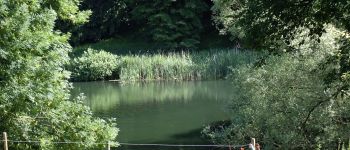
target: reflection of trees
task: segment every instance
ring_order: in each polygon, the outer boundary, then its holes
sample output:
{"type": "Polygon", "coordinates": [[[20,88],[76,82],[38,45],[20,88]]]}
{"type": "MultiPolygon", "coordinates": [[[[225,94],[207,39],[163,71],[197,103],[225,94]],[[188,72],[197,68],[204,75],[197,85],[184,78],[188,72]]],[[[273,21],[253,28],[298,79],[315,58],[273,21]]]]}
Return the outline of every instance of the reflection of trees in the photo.
{"type": "Polygon", "coordinates": [[[76,83],[74,84],[75,88],[72,92],[72,95],[77,95],[77,93],[84,93],[86,97],[86,103],[95,111],[104,111],[115,108],[119,105],[130,105],[147,103],[151,102],[155,102],[159,103],[172,101],[183,102],[185,103],[194,99],[194,98],[198,100],[203,99],[210,99],[221,100],[227,98],[231,88],[230,84],[225,81],[203,81],[199,82],[151,82],[145,83],[139,82],[131,84],[125,85],[121,85],[117,83],[113,82],[96,82],[76,83]]]}

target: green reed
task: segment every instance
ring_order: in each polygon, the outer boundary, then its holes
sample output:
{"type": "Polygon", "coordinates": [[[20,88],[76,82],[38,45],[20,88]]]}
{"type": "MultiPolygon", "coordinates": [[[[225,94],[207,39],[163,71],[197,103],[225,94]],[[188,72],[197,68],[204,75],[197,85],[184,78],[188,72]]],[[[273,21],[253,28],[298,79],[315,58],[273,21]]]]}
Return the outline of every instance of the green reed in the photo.
{"type": "Polygon", "coordinates": [[[226,77],[230,72],[231,68],[244,64],[251,63],[256,60],[259,55],[255,52],[250,51],[228,50],[222,50],[218,51],[200,52],[190,53],[186,52],[165,54],[158,54],[150,55],[146,54],[140,55],[132,55],[124,56],[120,57],[120,64],[118,70],[119,79],[123,81],[150,80],[192,80],[215,79],[221,79],[226,77]]]}

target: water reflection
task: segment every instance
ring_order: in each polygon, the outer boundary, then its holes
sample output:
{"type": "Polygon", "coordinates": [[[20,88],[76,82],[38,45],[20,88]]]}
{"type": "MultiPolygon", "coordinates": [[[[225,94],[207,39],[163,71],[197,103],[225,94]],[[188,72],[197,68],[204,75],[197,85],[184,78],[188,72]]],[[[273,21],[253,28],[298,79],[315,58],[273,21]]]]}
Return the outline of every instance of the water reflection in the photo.
{"type": "MultiPolygon", "coordinates": [[[[217,121],[227,119],[228,115],[225,110],[225,105],[232,95],[232,87],[228,81],[194,81],[192,82],[167,82],[137,83],[133,84],[121,85],[115,82],[97,82],[75,83],[75,88],[72,92],[72,95],[76,95],[81,92],[85,93],[87,98],[85,103],[91,107],[95,115],[99,116],[108,117],[117,117],[118,126],[121,130],[117,140],[121,142],[142,143],[159,143],[186,144],[207,143],[200,138],[200,131],[204,125],[217,121]]],[[[128,149],[126,146],[122,149],[128,149]]],[[[136,150],[136,147],[131,148],[136,150]]]]}

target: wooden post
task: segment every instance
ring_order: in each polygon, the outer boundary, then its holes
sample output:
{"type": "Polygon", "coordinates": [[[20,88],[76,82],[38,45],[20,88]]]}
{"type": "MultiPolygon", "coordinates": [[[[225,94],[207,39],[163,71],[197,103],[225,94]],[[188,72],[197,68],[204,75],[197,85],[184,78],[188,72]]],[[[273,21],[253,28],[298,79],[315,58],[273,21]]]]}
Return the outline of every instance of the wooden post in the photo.
{"type": "Polygon", "coordinates": [[[8,146],[7,133],[5,132],[3,132],[3,136],[4,146],[4,150],[8,150],[8,146]]]}
{"type": "Polygon", "coordinates": [[[251,143],[249,145],[249,149],[252,150],[256,150],[256,149],[255,145],[256,147],[255,138],[251,138],[251,143]]]}
{"type": "Polygon", "coordinates": [[[251,143],[255,149],[256,144],[255,139],[256,138],[251,138],[251,143]]]}
{"type": "Polygon", "coordinates": [[[108,150],[112,149],[110,148],[111,146],[109,141],[108,140],[107,146],[107,150],[108,150]]]}

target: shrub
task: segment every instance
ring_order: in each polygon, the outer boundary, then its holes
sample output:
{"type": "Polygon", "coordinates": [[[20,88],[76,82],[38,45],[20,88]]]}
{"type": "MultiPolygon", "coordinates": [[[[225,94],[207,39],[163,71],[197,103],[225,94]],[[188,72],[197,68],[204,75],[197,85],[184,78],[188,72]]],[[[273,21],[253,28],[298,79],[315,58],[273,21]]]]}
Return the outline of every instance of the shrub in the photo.
{"type": "Polygon", "coordinates": [[[75,57],[71,63],[71,68],[73,80],[79,81],[102,80],[112,75],[113,71],[117,68],[118,64],[118,58],[117,56],[105,51],[101,50],[100,51],[94,50],[89,48],[87,51],[85,51],[81,57],[76,58],[75,57]]]}

